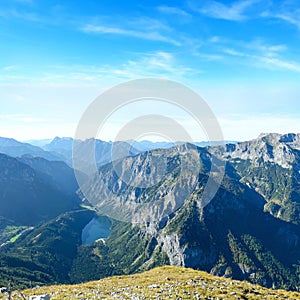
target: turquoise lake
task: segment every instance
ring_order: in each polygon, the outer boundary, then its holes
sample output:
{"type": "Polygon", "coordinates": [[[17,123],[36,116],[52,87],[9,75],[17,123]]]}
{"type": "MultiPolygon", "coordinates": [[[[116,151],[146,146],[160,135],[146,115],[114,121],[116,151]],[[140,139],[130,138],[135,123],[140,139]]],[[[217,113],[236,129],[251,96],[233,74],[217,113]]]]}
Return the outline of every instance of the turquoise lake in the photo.
{"type": "Polygon", "coordinates": [[[99,217],[97,218],[93,218],[85,227],[82,232],[82,244],[91,244],[95,242],[99,239],[103,239],[108,237],[110,235],[111,221],[106,217],[99,217]]]}

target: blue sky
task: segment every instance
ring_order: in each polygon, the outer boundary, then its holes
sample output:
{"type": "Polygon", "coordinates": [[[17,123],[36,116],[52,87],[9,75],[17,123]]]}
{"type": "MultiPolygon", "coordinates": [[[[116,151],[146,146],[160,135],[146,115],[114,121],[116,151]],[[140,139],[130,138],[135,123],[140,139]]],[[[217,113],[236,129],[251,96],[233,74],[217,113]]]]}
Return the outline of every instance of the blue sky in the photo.
{"type": "MultiPolygon", "coordinates": [[[[225,139],[240,140],[254,138],[261,132],[300,132],[300,4],[298,0],[277,1],[273,0],[212,1],[200,0],[172,1],[120,1],[22,0],[0,0],[0,135],[13,137],[18,139],[43,138],[58,136],[73,136],[79,119],[87,105],[104,90],[114,85],[131,79],[149,77],[167,78],[178,81],[194,89],[204,98],[216,114],[223,129],[225,139]]],[[[102,139],[112,139],[114,132],[121,126],[120,113],[107,127],[102,139]]],[[[190,119],[181,121],[189,126],[190,119]]],[[[127,114],[124,118],[123,123],[131,116],[127,114]]],[[[174,113],[174,118],[181,117],[174,113]]]]}

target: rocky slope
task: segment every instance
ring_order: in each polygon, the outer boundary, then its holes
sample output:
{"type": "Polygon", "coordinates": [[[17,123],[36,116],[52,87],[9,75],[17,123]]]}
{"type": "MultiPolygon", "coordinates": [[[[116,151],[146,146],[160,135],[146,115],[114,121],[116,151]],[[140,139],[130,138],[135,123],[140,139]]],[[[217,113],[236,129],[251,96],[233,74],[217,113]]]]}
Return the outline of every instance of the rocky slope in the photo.
{"type": "Polygon", "coordinates": [[[103,213],[113,218],[134,223],[148,224],[148,230],[156,231],[170,214],[182,206],[185,200],[196,187],[202,188],[207,178],[198,179],[199,171],[203,174],[209,172],[211,165],[211,157],[207,150],[199,148],[190,144],[185,144],[164,150],[162,149],[148,151],[133,157],[128,157],[100,167],[98,175],[97,173],[81,188],[88,200],[103,213]]]}
{"type": "MultiPolygon", "coordinates": [[[[33,290],[26,290],[21,293],[26,296],[41,295],[50,295],[52,300],[67,299],[250,299],[291,299],[300,299],[300,294],[295,292],[288,292],[281,290],[273,290],[265,288],[245,282],[235,281],[223,278],[213,276],[207,273],[178,267],[162,267],[140,274],[127,276],[106,278],[99,281],[70,286],[63,285],[38,288],[33,290]]],[[[22,299],[20,292],[13,292],[13,299],[22,299]]]]}
{"type": "Polygon", "coordinates": [[[240,181],[256,191],[265,198],[265,210],[274,216],[283,220],[297,224],[300,224],[300,134],[287,134],[283,135],[277,134],[262,134],[259,138],[251,141],[234,144],[229,144],[222,147],[216,147],[210,148],[210,152],[220,158],[230,162],[240,177],[240,181]]]}

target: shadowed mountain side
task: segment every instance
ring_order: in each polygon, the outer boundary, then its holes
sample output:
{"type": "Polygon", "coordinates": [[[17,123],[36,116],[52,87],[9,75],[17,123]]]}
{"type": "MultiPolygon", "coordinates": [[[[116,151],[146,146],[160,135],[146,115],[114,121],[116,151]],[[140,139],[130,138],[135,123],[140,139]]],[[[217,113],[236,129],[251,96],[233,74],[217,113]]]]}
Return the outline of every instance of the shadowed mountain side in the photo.
{"type": "MultiPolygon", "coordinates": [[[[0,154],[0,215],[13,220],[20,224],[29,225],[33,225],[52,218],[65,211],[72,209],[78,205],[79,201],[75,193],[73,194],[67,194],[53,182],[49,181],[47,175],[44,173],[42,174],[18,159],[7,156],[3,154],[0,154]]],[[[67,177],[65,180],[68,181],[67,177]]]]}

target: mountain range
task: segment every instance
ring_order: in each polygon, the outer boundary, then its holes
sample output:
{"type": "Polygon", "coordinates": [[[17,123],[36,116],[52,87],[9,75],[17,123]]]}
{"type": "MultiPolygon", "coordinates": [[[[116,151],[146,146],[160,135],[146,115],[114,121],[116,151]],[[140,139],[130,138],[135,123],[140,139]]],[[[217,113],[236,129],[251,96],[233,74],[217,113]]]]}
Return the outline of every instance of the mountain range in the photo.
{"type": "Polygon", "coordinates": [[[61,156],[57,153],[53,153],[46,151],[39,147],[32,145],[28,143],[24,143],[17,141],[13,139],[0,137],[0,153],[1,153],[14,157],[30,156],[35,157],[41,157],[51,161],[56,160],[62,160],[62,156],[61,156]]]}
{"type": "Polygon", "coordinates": [[[122,142],[115,144],[92,140],[83,142],[96,144],[98,172],[86,179],[85,185],[78,188],[71,165],[72,140],[58,138],[43,147],[42,153],[61,157],[56,162],[38,155],[35,147],[25,151],[23,147],[18,158],[10,157],[4,154],[0,156],[1,203],[0,210],[0,232],[3,244],[0,248],[0,283],[4,284],[13,277],[17,287],[25,287],[31,284],[74,283],[116,275],[129,274],[168,264],[202,270],[219,276],[248,281],[268,287],[296,290],[300,287],[300,142],[300,134],[264,134],[251,141],[202,147],[193,144],[181,143],[168,147],[160,144],[159,149],[148,148],[155,145],[127,143],[122,142]],[[115,156],[116,160],[111,161],[111,147],[121,148],[119,153],[124,154],[122,146],[132,150],[128,156],[115,156]],[[87,225],[94,242],[83,243],[83,233],[87,225]]]}

